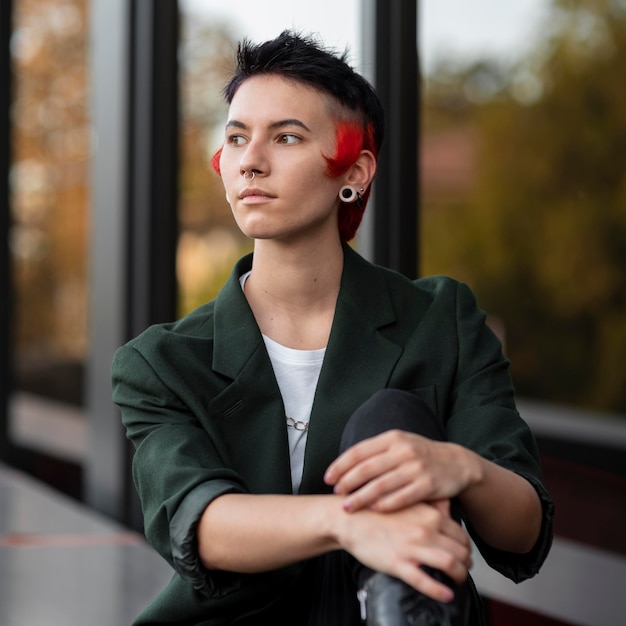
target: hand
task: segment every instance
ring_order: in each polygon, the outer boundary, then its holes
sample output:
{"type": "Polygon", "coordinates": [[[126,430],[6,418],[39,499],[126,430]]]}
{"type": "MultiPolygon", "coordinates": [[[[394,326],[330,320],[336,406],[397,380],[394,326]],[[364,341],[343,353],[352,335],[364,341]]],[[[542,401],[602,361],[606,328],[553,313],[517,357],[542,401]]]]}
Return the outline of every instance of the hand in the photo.
{"type": "Polygon", "coordinates": [[[346,516],[339,535],[339,543],[360,562],[373,569],[399,578],[425,595],[444,602],[452,601],[453,593],[448,586],[434,579],[419,566],[428,566],[445,573],[455,582],[462,583],[466,578],[471,565],[471,545],[467,534],[460,525],[450,517],[448,500],[430,504],[420,503],[393,513],[379,513],[365,509],[346,516]]]}
{"type": "Polygon", "coordinates": [[[343,504],[346,511],[356,511],[366,507],[379,512],[396,511],[420,502],[454,498],[470,485],[475,472],[472,463],[471,453],[456,444],[434,441],[415,434],[397,430],[391,430],[354,445],[338,457],[329,467],[325,475],[326,483],[334,486],[335,493],[348,496],[343,504]]]}

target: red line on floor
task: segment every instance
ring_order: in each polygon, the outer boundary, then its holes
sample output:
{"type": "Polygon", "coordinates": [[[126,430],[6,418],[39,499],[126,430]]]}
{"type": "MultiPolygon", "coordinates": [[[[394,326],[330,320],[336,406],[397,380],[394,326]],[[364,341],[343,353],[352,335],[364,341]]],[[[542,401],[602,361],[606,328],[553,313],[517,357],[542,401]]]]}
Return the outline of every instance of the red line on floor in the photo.
{"type": "Polygon", "coordinates": [[[0,537],[0,548],[35,548],[50,547],[57,548],[80,547],[126,545],[137,545],[144,541],[138,533],[128,533],[96,534],[73,535],[67,534],[48,534],[14,533],[0,537]]]}

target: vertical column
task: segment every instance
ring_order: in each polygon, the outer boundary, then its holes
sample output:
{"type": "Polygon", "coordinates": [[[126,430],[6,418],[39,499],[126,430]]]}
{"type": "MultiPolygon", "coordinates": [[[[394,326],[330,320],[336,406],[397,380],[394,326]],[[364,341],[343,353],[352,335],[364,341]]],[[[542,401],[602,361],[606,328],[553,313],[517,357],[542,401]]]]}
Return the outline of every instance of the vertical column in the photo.
{"type": "Polygon", "coordinates": [[[0,234],[2,241],[0,252],[0,299],[3,303],[0,307],[0,376],[0,460],[6,459],[8,444],[8,403],[11,390],[10,341],[10,327],[12,322],[11,307],[11,284],[9,238],[10,229],[9,192],[9,177],[11,146],[10,135],[11,77],[11,66],[10,43],[12,28],[12,0],[3,0],[0,4],[0,234]]]}
{"type": "Polygon", "coordinates": [[[129,251],[131,262],[129,298],[129,336],[134,336],[153,323],[173,320],[176,314],[177,288],[175,268],[178,225],[177,214],[178,186],[178,64],[177,60],[179,19],[177,0],[134,0],[132,51],[130,153],[130,230],[129,251]]]}
{"type": "Polygon", "coordinates": [[[90,329],[90,349],[86,381],[86,406],[88,418],[88,447],[84,471],[85,499],[91,506],[116,519],[122,519],[125,494],[126,446],[117,411],[111,401],[110,366],[114,350],[126,339],[127,276],[129,260],[127,245],[129,237],[128,220],[129,153],[128,148],[129,118],[130,13],[128,0],[92,0],[91,5],[91,40],[92,46],[91,67],[93,136],[90,263],[91,270],[90,329]]]}
{"type": "Polygon", "coordinates": [[[380,157],[378,173],[373,191],[374,213],[371,228],[373,261],[397,270],[410,277],[415,277],[418,272],[418,242],[419,182],[418,156],[419,150],[419,73],[417,47],[417,2],[413,0],[399,0],[392,2],[381,0],[367,0],[364,4],[364,49],[367,53],[366,66],[373,68],[370,76],[382,100],[386,115],[386,136],[380,157]]]}
{"type": "Polygon", "coordinates": [[[178,6],[176,0],[92,0],[92,29],[93,47],[92,72],[94,123],[96,142],[93,164],[93,190],[91,354],[88,373],[89,450],[85,477],[86,499],[92,506],[135,527],[141,527],[141,516],[130,477],[131,450],[123,434],[118,410],[111,402],[110,367],[114,349],[153,323],[175,319],[176,311],[176,279],[178,144],[178,6]]]}
{"type": "MultiPolygon", "coordinates": [[[[128,271],[126,319],[126,339],[134,337],[150,325],[175,319],[177,311],[176,250],[178,238],[178,219],[177,215],[179,155],[178,145],[179,127],[178,51],[179,33],[179,13],[177,0],[134,0],[132,20],[132,54],[130,90],[129,203],[128,271]]],[[[133,450],[128,445],[126,451],[127,482],[124,505],[124,521],[135,528],[141,528],[142,517],[138,499],[129,478],[133,450]]]]}

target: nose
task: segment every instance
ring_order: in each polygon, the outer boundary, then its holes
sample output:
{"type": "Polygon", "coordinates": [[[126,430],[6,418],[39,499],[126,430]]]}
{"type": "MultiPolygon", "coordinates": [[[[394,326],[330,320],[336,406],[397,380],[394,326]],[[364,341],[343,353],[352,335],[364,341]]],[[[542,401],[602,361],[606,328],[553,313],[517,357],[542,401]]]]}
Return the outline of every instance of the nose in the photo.
{"type": "Polygon", "coordinates": [[[256,176],[265,174],[269,169],[268,159],[266,151],[261,142],[253,139],[246,145],[241,155],[240,162],[240,172],[243,176],[245,172],[253,172],[256,176]]]}

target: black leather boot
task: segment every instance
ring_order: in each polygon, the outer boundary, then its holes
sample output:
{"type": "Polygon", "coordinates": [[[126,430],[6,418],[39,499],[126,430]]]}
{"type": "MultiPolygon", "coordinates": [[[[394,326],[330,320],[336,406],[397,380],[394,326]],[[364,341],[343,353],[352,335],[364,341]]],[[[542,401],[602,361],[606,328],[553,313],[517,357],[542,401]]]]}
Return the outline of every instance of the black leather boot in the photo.
{"type": "MultiPolygon", "coordinates": [[[[367,626],[469,626],[470,597],[468,584],[453,586],[455,591],[455,599],[450,603],[439,602],[422,594],[400,580],[382,573],[373,573],[365,582],[357,594],[361,607],[361,617],[367,626]]],[[[430,574],[441,580],[442,574],[437,572],[430,574]]]]}

